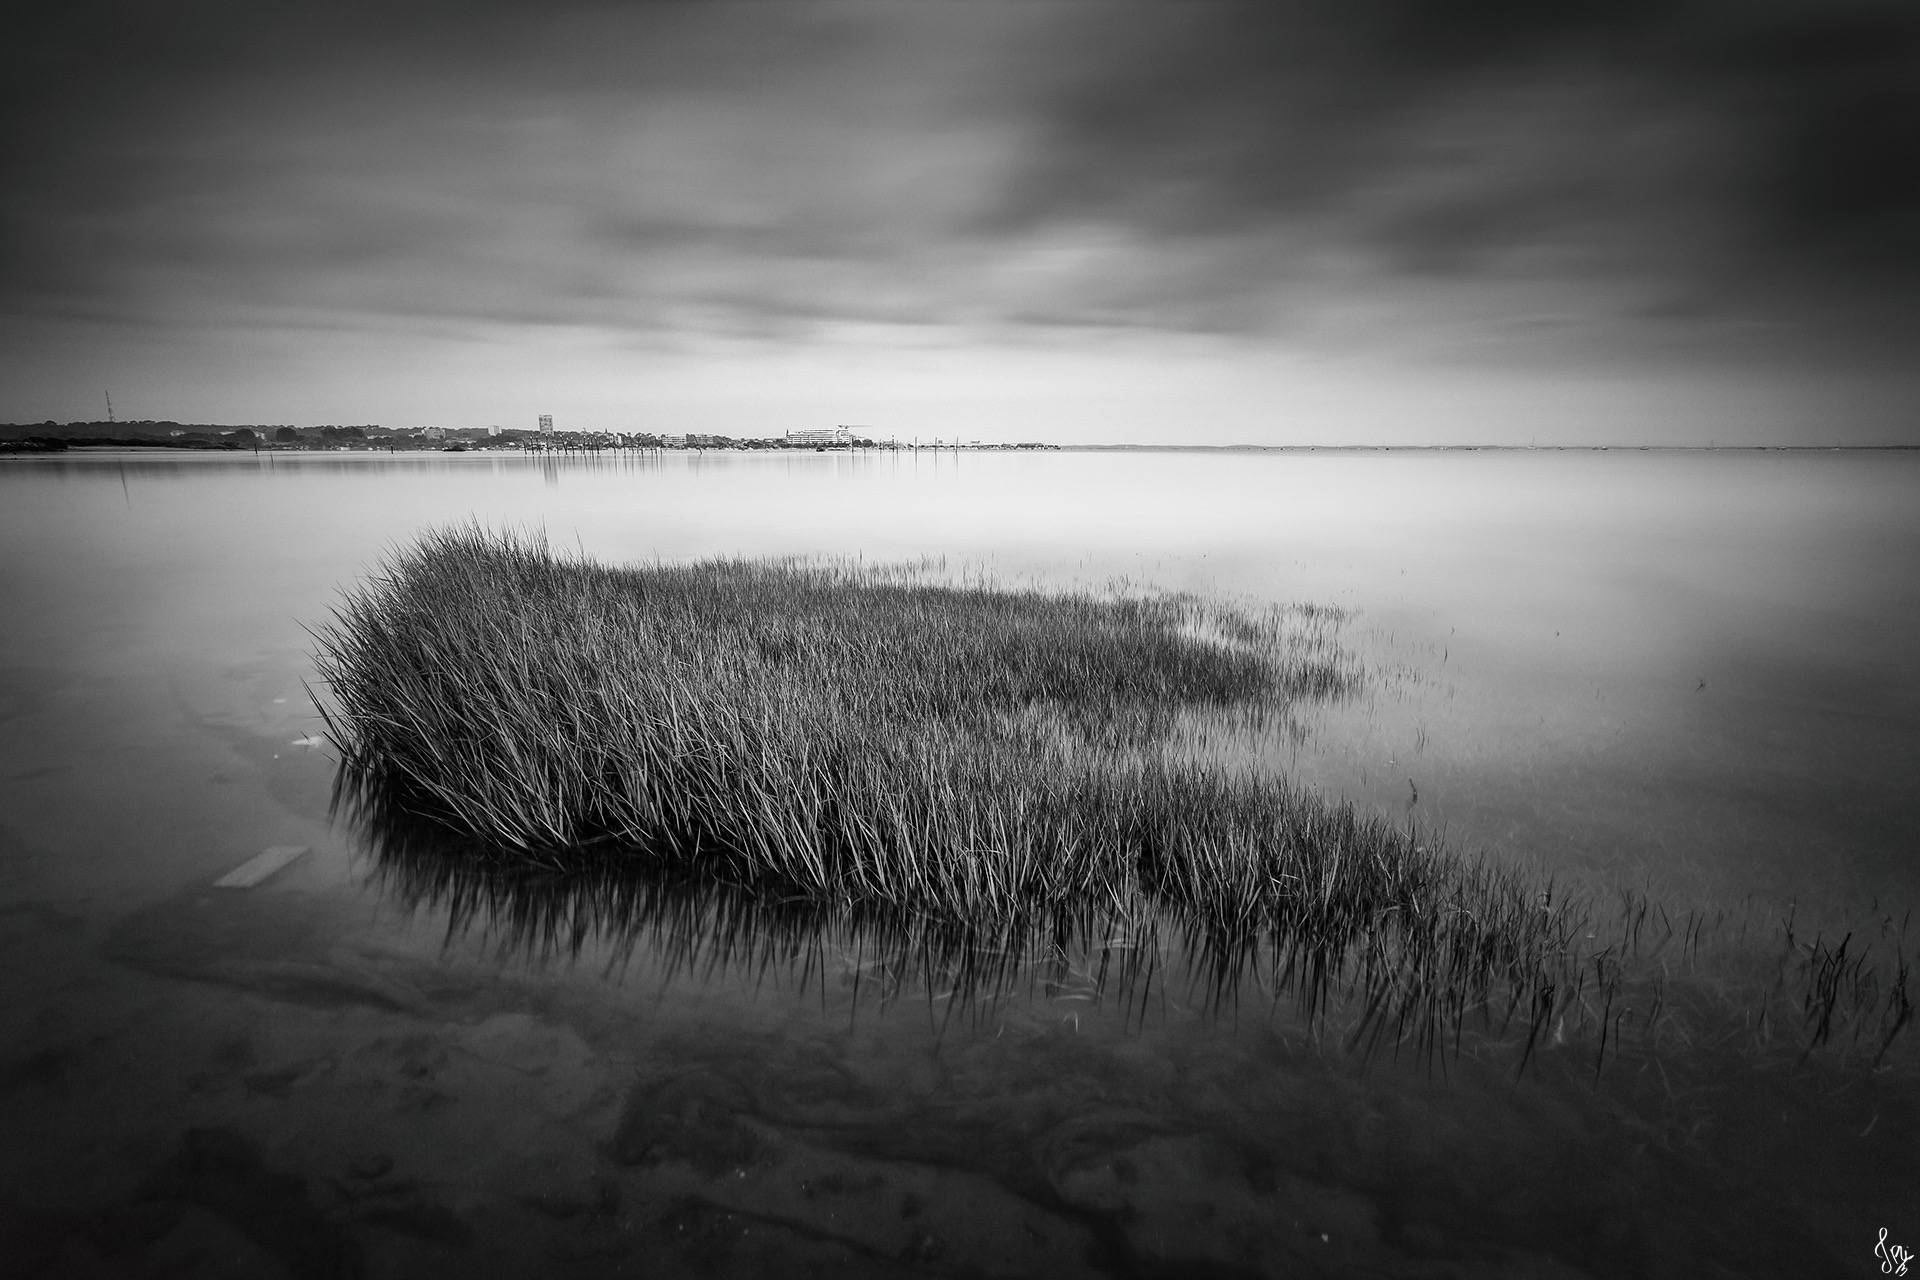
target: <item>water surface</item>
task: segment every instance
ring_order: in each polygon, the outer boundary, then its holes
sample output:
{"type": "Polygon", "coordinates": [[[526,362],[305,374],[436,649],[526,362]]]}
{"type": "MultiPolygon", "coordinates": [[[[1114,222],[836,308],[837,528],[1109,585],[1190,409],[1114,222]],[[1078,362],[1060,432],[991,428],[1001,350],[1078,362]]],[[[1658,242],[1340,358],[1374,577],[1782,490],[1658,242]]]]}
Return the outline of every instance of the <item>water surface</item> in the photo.
{"type": "MultiPolygon", "coordinates": [[[[1105,972],[1084,953],[1015,947],[985,989],[939,949],[829,924],[788,927],[710,900],[660,899],[641,920],[535,930],[460,903],[379,863],[364,832],[328,815],[333,772],[308,695],[310,637],[338,591],[419,529],[465,518],[529,528],[605,561],[783,554],[945,560],[950,571],[1049,586],[1127,584],[1347,609],[1341,636],[1371,675],[1365,698],[1300,712],[1299,733],[1236,749],[1329,794],[1596,896],[1632,888],[1771,942],[1789,917],[1806,940],[1852,929],[1884,948],[1916,895],[1920,764],[1920,460],[1900,454],[922,454],[868,455],[65,457],[0,463],[0,1044],[7,1249],[57,1274],[144,1264],[217,1274],[515,1274],[984,1273],[1518,1275],[1851,1274],[1871,1266],[1878,1228],[1917,1241],[1913,1073],[1800,1052],[1795,1027],[1741,1026],[1735,970],[1694,976],[1701,1016],[1595,1078],[1591,1043],[1544,1044],[1518,1083],[1510,1042],[1469,1042],[1458,1057],[1357,1060],[1255,984],[1224,1002],[1177,937],[1110,937],[1105,972]],[[259,889],[213,890],[212,882],[265,847],[311,851],[259,889]]],[[[537,915],[554,901],[536,892],[492,905],[537,915]]]]}

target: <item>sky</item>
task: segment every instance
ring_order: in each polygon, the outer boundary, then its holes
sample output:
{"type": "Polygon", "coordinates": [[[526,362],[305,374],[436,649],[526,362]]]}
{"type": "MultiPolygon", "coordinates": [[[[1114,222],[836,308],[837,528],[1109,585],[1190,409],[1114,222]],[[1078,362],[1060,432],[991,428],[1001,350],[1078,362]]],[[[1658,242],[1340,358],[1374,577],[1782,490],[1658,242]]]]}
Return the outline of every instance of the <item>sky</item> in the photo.
{"type": "Polygon", "coordinates": [[[76,3],[38,6],[0,50],[0,422],[116,417],[228,423],[522,426],[766,435],[845,422],[898,438],[1180,444],[1417,443],[1920,443],[1920,7],[1911,0],[1077,0],[681,3],[203,0],[76,3]]]}

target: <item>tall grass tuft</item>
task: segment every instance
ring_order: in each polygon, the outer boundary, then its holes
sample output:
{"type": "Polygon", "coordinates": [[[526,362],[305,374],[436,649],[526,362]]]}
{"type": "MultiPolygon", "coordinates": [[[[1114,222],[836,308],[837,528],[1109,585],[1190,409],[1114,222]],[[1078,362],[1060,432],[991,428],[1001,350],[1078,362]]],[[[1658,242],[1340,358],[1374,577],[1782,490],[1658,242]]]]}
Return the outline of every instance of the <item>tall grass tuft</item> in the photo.
{"type": "MultiPolygon", "coordinates": [[[[387,831],[440,831],[458,839],[463,866],[415,854],[419,839],[393,839],[410,892],[519,913],[518,928],[551,944],[631,910],[661,920],[699,901],[689,920],[784,921],[778,936],[797,935],[823,920],[883,938],[896,956],[936,954],[978,976],[1033,937],[1107,933],[1120,921],[1164,923],[1207,957],[1221,992],[1254,975],[1320,1021],[1337,1002],[1356,1046],[1457,1050],[1468,1024],[1525,1037],[1522,1061],[1563,1037],[1567,1016],[1600,1031],[1595,1072],[1622,1032],[1621,957],[1647,920],[1647,903],[1626,903],[1618,942],[1592,951],[1593,907],[1272,778],[1211,763],[1188,747],[1196,720],[1257,727],[1304,700],[1346,697],[1360,677],[1330,638],[1339,618],[1324,611],[1247,611],[1176,595],[1057,594],[929,583],[906,571],[749,560],[614,569],[554,554],[542,539],[466,526],[430,533],[344,596],[333,621],[315,632],[322,710],[353,808],[387,831]],[[542,870],[591,887],[555,916],[524,888],[542,870]]],[[[1895,990],[1872,986],[1844,946],[1809,960],[1809,1027],[1825,1041],[1858,996],[1879,1002],[1873,1032],[1889,1043],[1909,1018],[1904,965],[1895,990]]]]}

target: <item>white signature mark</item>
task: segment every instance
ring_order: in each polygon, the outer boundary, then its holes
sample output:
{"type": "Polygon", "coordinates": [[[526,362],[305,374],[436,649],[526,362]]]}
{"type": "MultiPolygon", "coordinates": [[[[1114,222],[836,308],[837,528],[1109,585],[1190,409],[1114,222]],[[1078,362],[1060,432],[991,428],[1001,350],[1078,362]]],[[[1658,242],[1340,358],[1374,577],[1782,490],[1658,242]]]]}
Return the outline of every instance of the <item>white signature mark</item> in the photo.
{"type": "Polygon", "coordinates": [[[1882,1226],[1879,1231],[1874,1255],[1881,1260],[1880,1273],[1901,1276],[1906,1275],[1908,1262],[1915,1258],[1916,1254],[1899,1244],[1889,1245],[1887,1241],[1888,1230],[1882,1226]]]}

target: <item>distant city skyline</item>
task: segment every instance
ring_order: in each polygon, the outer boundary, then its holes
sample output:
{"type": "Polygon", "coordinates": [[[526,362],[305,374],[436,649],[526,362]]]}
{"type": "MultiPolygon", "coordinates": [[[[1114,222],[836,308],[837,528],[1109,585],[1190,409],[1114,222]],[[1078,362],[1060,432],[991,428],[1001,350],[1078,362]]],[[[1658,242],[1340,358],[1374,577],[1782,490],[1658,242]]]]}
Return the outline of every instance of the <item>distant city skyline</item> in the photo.
{"type": "Polygon", "coordinates": [[[1920,10],[1891,0],[1784,0],[1766,5],[1146,3],[900,3],[144,5],[103,0],[35,13],[0,53],[0,422],[74,421],[128,420],[532,427],[540,416],[621,430],[765,437],[857,421],[893,435],[1082,444],[1891,444],[1920,442],[1920,184],[1920,10]]]}

